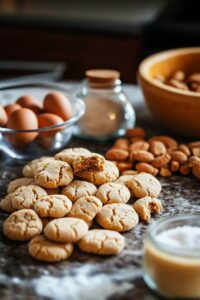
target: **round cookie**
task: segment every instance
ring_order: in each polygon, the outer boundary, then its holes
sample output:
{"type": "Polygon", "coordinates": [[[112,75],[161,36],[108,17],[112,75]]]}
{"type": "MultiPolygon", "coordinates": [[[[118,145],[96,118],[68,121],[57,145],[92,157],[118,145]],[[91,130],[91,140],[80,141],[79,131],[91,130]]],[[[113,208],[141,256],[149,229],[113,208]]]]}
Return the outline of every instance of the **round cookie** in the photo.
{"type": "Polygon", "coordinates": [[[11,213],[15,211],[15,210],[12,204],[12,193],[9,194],[4,198],[0,201],[0,209],[8,213],[11,213]]]}
{"type": "Polygon", "coordinates": [[[91,154],[92,153],[88,150],[84,148],[68,148],[70,149],[66,149],[60,152],[55,155],[55,159],[60,160],[66,162],[72,166],[72,165],[74,161],[77,157],[91,154]]]}
{"type": "Polygon", "coordinates": [[[35,182],[39,185],[43,187],[50,188],[56,188],[60,186],[65,186],[69,184],[73,179],[73,173],[72,169],[68,163],[61,161],[57,160],[53,160],[53,161],[46,162],[42,162],[36,166],[34,174],[35,182]]]}
{"type": "Polygon", "coordinates": [[[44,196],[34,203],[34,209],[40,217],[45,217],[58,218],[63,217],[70,211],[72,207],[72,203],[66,196],[62,195],[47,195],[49,196],[44,196]]]}
{"type": "Polygon", "coordinates": [[[13,194],[12,192],[12,204],[15,210],[26,209],[33,209],[34,204],[37,200],[43,196],[47,196],[47,194],[45,190],[38,186],[34,185],[26,185],[28,186],[23,186],[18,188],[13,194]]]}
{"type": "Polygon", "coordinates": [[[80,198],[86,196],[92,196],[96,194],[97,189],[95,185],[91,183],[86,181],[75,180],[68,185],[68,186],[63,188],[61,193],[64,195],[65,195],[73,202],[74,202],[80,198]]]}
{"type": "Polygon", "coordinates": [[[137,198],[142,198],[146,196],[151,196],[149,197],[157,198],[160,193],[162,188],[160,182],[153,176],[151,174],[145,173],[142,172],[133,176],[127,183],[128,188],[130,189],[134,197],[135,196],[137,198]]]}
{"type": "Polygon", "coordinates": [[[56,262],[67,259],[72,253],[74,248],[73,244],[69,243],[55,243],[51,241],[49,241],[44,235],[40,235],[35,237],[29,242],[28,247],[29,254],[34,258],[38,260],[49,262],[56,262]]]}
{"type": "Polygon", "coordinates": [[[28,209],[22,209],[22,210],[14,212],[6,219],[3,225],[3,232],[5,236],[12,240],[25,241],[27,241],[31,239],[35,236],[40,234],[42,231],[43,227],[41,219],[39,217],[34,210],[28,209]]]}
{"type": "Polygon", "coordinates": [[[130,193],[127,187],[121,184],[115,183],[105,183],[98,188],[96,195],[103,203],[103,204],[120,203],[126,203],[129,201],[130,197],[130,193]]]}
{"type": "Polygon", "coordinates": [[[41,157],[37,159],[35,159],[31,161],[23,167],[23,168],[22,172],[25,177],[31,177],[33,178],[34,176],[34,172],[35,168],[39,163],[44,162],[48,162],[54,160],[54,158],[52,157],[43,156],[45,157],[41,157]]]}
{"type": "Polygon", "coordinates": [[[84,252],[103,255],[114,255],[119,253],[123,250],[124,246],[124,237],[119,233],[114,231],[98,229],[92,229],[94,230],[89,230],[87,234],[79,241],[79,248],[84,252]]]}
{"type": "Polygon", "coordinates": [[[138,223],[139,219],[138,215],[132,206],[130,206],[126,204],[116,203],[118,204],[110,204],[104,205],[100,212],[98,213],[96,217],[97,223],[103,227],[103,228],[113,230],[120,232],[124,232],[129,230],[135,227],[138,223]]]}
{"type": "Polygon", "coordinates": [[[70,217],[78,218],[83,219],[86,223],[90,223],[95,217],[97,213],[101,210],[102,206],[102,203],[97,197],[93,196],[85,196],[87,197],[82,197],[80,198],[74,203],[70,212],[68,215],[70,217]]]}
{"type": "Polygon", "coordinates": [[[22,186],[31,185],[29,184],[34,184],[35,182],[34,178],[30,178],[22,177],[23,178],[19,178],[12,181],[8,184],[7,191],[8,193],[12,193],[17,189],[22,186]]]}
{"type": "Polygon", "coordinates": [[[79,177],[87,180],[92,183],[96,185],[101,185],[108,182],[114,182],[119,176],[119,171],[117,167],[113,162],[105,160],[105,166],[103,171],[98,171],[87,169],[89,170],[85,170],[76,174],[79,177]]]}
{"type": "Polygon", "coordinates": [[[52,221],[48,223],[44,229],[44,233],[46,237],[50,240],[57,242],[70,242],[74,243],[78,241],[87,233],[88,229],[88,225],[82,220],[78,218],[60,218],[52,221]]]}

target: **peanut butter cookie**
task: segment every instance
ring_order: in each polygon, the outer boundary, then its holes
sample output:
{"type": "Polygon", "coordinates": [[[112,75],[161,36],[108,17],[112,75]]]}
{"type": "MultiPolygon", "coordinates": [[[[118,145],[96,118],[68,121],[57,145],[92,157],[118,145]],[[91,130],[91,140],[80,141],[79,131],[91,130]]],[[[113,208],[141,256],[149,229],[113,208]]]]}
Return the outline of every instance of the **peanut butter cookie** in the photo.
{"type": "Polygon", "coordinates": [[[49,262],[57,262],[62,260],[66,260],[72,253],[74,248],[73,244],[69,243],[55,243],[51,241],[49,241],[44,235],[40,235],[35,237],[29,242],[28,248],[29,254],[34,258],[38,260],[49,262]]]}
{"type": "Polygon", "coordinates": [[[133,206],[142,221],[146,221],[147,222],[149,221],[151,217],[151,213],[160,213],[162,209],[162,205],[160,200],[155,198],[147,197],[143,197],[145,198],[141,198],[136,201],[133,206]]]}
{"type": "Polygon", "coordinates": [[[35,168],[39,163],[44,162],[48,162],[54,160],[54,158],[53,157],[49,157],[43,156],[45,157],[41,157],[37,159],[35,159],[31,161],[27,164],[24,167],[22,171],[23,175],[26,177],[28,177],[33,178],[34,176],[34,172],[35,168]]]}
{"type": "Polygon", "coordinates": [[[133,195],[137,198],[142,198],[146,196],[154,197],[158,197],[161,191],[161,187],[162,189],[160,182],[153,176],[151,174],[145,173],[141,172],[143,173],[141,173],[134,175],[133,175],[132,179],[127,182],[127,185],[130,190],[131,190],[133,195]]]}
{"type": "Polygon", "coordinates": [[[102,206],[102,203],[97,197],[93,196],[85,196],[87,197],[82,197],[80,198],[74,203],[70,212],[68,215],[70,217],[78,218],[83,219],[86,223],[90,223],[95,217],[97,213],[101,210],[102,206]]]}
{"type": "Polygon", "coordinates": [[[120,203],[126,203],[129,201],[130,197],[130,193],[127,187],[121,184],[115,183],[105,183],[98,188],[96,195],[103,203],[103,204],[120,203]]]}
{"type": "Polygon", "coordinates": [[[55,161],[43,162],[41,163],[36,166],[34,174],[35,182],[39,185],[43,187],[50,188],[56,188],[60,186],[65,186],[69,184],[73,179],[73,173],[72,169],[68,163],[61,161],[57,160],[53,160],[55,161]]]}
{"type": "Polygon", "coordinates": [[[90,151],[84,148],[68,148],[70,149],[66,149],[60,152],[55,155],[55,159],[60,160],[66,162],[72,166],[73,162],[77,157],[81,156],[90,155],[91,153],[90,151]]]}
{"type": "Polygon", "coordinates": [[[114,182],[119,176],[119,171],[117,167],[113,162],[105,160],[105,166],[103,171],[97,171],[89,169],[78,173],[76,175],[81,178],[85,179],[92,183],[96,185],[101,185],[108,182],[114,182]]]}
{"type": "Polygon", "coordinates": [[[74,159],[73,164],[74,173],[78,173],[79,172],[87,169],[91,169],[99,171],[104,171],[105,159],[103,156],[96,153],[92,153],[88,155],[81,155],[74,159]]]}
{"type": "Polygon", "coordinates": [[[15,210],[26,209],[33,209],[34,204],[37,200],[43,196],[47,196],[47,194],[45,190],[38,186],[34,185],[26,185],[28,186],[23,186],[19,188],[13,193],[12,194],[12,204],[15,210]]]}
{"type": "Polygon", "coordinates": [[[12,240],[24,241],[28,241],[29,240],[35,236],[40,234],[42,231],[43,227],[41,219],[38,216],[34,210],[28,209],[22,209],[22,210],[14,212],[6,219],[3,225],[3,232],[5,236],[12,240]]]}
{"type": "Polygon", "coordinates": [[[88,229],[88,225],[82,219],[76,218],[60,218],[52,221],[48,223],[44,229],[44,233],[46,237],[50,240],[57,242],[71,242],[73,243],[78,241],[87,233],[88,229]]]}
{"type": "Polygon", "coordinates": [[[61,193],[64,195],[65,195],[73,202],[84,196],[92,196],[96,194],[97,189],[95,185],[91,183],[86,181],[75,180],[68,185],[68,186],[63,188],[61,193]]]}
{"type": "Polygon", "coordinates": [[[124,237],[120,234],[118,232],[107,230],[98,229],[94,229],[89,231],[88,232],[79,242],[79,248],[84,252],[102,255],[114,255],[119,253],[123,250],[124,246],[124,237]]]}
{"type": "Polygon", "coordinates": [[[35,182],[34,178],[30,178],[22,177],[23,178],[19,178],[14,180],[10,182],[7,188],[7,192],[10,193],[12,193],[17,189],[22,186],[31,185],[29,184],[34,184],[35,182]]]}
{"type": "Polygon", "coordinates": [[[100,212],[97,214],[96,219],[99,225],[106,229],[114,230],[120,232],[128,231],[137,225],[139,220],[138,215],[134,209],[133,208],[133,207],[126,204],[116,203],[118,204],[110,204],[104,205],[100,212]]]}
{"type": "Polygon", "coordinates": [[[63,217],[71,210],[72,204],[72,203],[66,196],[62,195],[47,195],[49,196],[44,196],[40,198],[37,202],[34,203],[34,209],[38,214],[41,217],[45,217],[58,218],[63,217]]]}
{"type": "Polygon", "coordinates": [[[0,209],[8,213],[11,213],[15,211],[15,209],[12,204],[12,193],[9,194],[4,198],[0,201],[0,209]]]}

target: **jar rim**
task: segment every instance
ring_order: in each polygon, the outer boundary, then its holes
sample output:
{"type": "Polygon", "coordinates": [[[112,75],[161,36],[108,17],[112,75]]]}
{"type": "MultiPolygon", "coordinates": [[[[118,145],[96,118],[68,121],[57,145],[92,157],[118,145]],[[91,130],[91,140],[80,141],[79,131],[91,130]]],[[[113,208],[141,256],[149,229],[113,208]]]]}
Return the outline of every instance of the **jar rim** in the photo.
{"type": "MultiPolygon", "coordinates": [[[[153,246],[164,253],[174,255],[179,257],[196,258],[200,258],[200,247],[190,248],[192,247],[181,247],[183,248],[167,245],[159,241],[156,239],[157,231],[166,225],[172,225],[172,223],[177,223],[176,227],[172,226],[171,228],[179,227],[178,226],[178,222],[182,222],[182,225],[179,225],[180,227],[185,226],[192,226],[194,227],[194,225],[189,224],[189,222],[193,222],[197,221],[195,226],[199,227],[200,227],[200,214],[194,213],[196,214],[186,215],[188,214],[183,214],[176,216],[171,216],[165,217],[157,221],[150,225],[146,233],[147,239],[149,239],[153,246]]],[[[161,230],[164,231],[166,230],[161,230]]]]}

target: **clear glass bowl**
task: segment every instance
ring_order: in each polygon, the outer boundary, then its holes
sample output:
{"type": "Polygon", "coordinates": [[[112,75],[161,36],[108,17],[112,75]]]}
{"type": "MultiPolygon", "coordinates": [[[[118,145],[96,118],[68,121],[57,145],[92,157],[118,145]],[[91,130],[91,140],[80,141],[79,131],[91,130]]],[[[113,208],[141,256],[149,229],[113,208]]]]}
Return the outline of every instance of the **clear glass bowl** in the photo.
{"type": "Polygon", "coordinates": [[[85,107],[84,102],[80,99],[70,94],[67,89],[63,88],[61,85],[52,83],[40,83],[36,84],[34,83],[32,84],[23,84],[6,88],[0,89],[0,102],[2,106],[13,103],[22,95],[31,95],[35,97],[42,102],[46,94],[52,91],[56,90],[61,92],[65,94],[68,98],[71,104],[73,114],[72,118],[60,124],[52,126],[44,127],[39,129],[27,130],[17,130],[1,127],[0,128],[0,151],[13,158],[18,159],[29,159],[40,156],[52,154],[67,145],[72,135],[74,130],[74,126],[79,120],[83,115],[85,111],[85,107]],[[33,141],[25,145],[19,142],[16,143],[16,141],[20,141],[20,135],[26,134],[26,136],[36,134],[34,133],[38,133],[38,135],[33,141]],[[55,134],[51,134],[53,130],[57,132],[55,134]],[[48,133],[46,134],[41,135],[39,133],[48,133]]]}

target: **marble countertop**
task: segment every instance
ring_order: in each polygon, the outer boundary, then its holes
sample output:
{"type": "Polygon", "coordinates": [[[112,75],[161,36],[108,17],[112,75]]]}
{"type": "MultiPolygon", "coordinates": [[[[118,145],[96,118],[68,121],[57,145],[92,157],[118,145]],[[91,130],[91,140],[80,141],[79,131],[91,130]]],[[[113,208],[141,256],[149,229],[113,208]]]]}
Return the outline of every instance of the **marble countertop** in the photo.
{"type": "MultiPolygon", "coordinates": [[[[126,246],[122,253],[118,256],[112,257],[102,257],[81,253],[77,248],[69,260],[54,264],[48,264],[35,261],[28,255],[26,243],[18,243],[9,241],[0,233],[0,299],[5,300],[17,299],[20,300],[29,300],[36,299],[43,300],[47,299],[56,300],[104,300],[111,299],[127,300],[131,299],[138,300],[157,300],[162,298],[156,295],[149,290],[143,281],[142,276],[142,238],[149,224],[140,223],[136,228],[124,234],[126,241],[126,246]]],[[[199,181],[191,176],[186,177],[175,175],[169,178],[160,178],[163,188],[160,197],[164,206],[164,210],[162,214],[151,219],[150,223],[161,217],[185,213],[200,213],[199,181]]],[[[137,124],[146,128],[149,135],[161,133],[167,133],[156,126],[145,107],[139,88],[132,86],[126,86],[125,88],[136,110],[137,118],[137,124]]],[[[6,187],[9,181],[15,178],[21,174],[21,168],[25,162],[1,158],[0,163],[0,196],[3,197],[6,193],[6,187]]],[[[102,153],[109,147],[109,143],[92,143],[73,138],[68,146],[85,146],[92,150],[102,153]]],[[[2,224],[7,215],[0,211],[0,232],[2,231],[2,224]]],[[[75,86],[70,84],[69,88],[73,90],[75,86]]]]}

